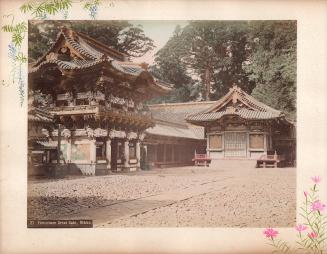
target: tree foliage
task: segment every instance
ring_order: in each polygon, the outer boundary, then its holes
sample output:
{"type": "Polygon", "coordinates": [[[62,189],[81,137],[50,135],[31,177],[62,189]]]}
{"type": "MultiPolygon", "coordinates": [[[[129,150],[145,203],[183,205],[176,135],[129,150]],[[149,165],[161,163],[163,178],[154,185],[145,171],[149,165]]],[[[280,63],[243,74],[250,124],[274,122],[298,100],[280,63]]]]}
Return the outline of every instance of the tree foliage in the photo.
{"type": "Polygon", "coordinates": [[[153,40],[146,36],[141,27],[134,26],[127,21],[80,21],[76,22],[72,21],[35,21],[29,23],[29,55],[30,61],[32,61],[43,55],[56,38],[56,36],[59,32],[61,26],[67,26],[79,32],[82,32],[115,49],[131,57],[140,57],[150,50],[154,48],[153,40]]]}
{"type": "Polygon", "coordinates": [[[251,47],[251,54],[248,59],[248,62],[244,65],[244,69],[250,79],[256,83],[256,86],[252,92],[253,96],[269,105],[285,112],[291,119],[295,119],[296,105],[296,23],[291,21],[282,22],[270,21],[263,23],[254,23],[251,28],[252,32],[249,38],[249,47],[251,47]]]}
{"type": "MultiPolygon", "coordinates": [[[[294,118],[296,106],[296,23],[292,21],[192,21],[182,29],[178,28],[178,32],[174,34],[163,48],[158,51],[153,69],[163,79],[176,85],[175,96],[171,97],[174,101],[203,100],[215,100],[224,95],[234,83],[263,102],[277,109],[285,111],[289,117],[294,118]],[[179,91],[188,91],[183,93],[179,91]]],[[[167,101],[166,96],[161,99],[167,101]]]]}

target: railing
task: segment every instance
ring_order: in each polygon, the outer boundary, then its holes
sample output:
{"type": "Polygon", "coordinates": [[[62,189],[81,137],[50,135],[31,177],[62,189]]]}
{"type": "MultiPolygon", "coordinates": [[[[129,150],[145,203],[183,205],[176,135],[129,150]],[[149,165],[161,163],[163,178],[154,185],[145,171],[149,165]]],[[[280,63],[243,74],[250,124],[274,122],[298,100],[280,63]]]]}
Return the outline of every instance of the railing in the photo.
{"type": "Polygon", "coordinates": [[[128,111],[119,109],[111,108],[110,109],[105,106],[101,105],[80,105],[76,106],[65,106],[53,107],[49,108],[50,112],[58,115],[75,114],[95,114],[109,112],[114,112],[123,115],[133,117],[133,116],[144,117],[152,118],[152,113],[149,111],[135,111],[137,112],[132,111],[128,111]]]}

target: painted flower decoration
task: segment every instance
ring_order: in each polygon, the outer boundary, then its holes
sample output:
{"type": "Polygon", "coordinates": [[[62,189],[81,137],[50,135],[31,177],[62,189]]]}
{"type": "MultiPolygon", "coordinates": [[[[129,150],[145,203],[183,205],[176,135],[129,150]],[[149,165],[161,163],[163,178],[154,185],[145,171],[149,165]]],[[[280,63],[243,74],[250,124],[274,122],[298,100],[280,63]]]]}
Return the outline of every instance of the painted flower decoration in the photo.
{"type": "Polygon", "coordinates": [[[319,176],[315,176],[311,178],[314,183],[317,184],[321,181],[321,177],[319,176]]]}
{"type": "Polygon", "coordinates": [[[307,190],[306,192],[305,190],[304,193],[305,198],[307,198],[308,194],[307,190]]]}
{"type": "Polygon", "coordinates": [[[317,200],[313,202],[311,206],[311,211],[317,211],[321,212],[325,209],[326,205],[321,202],[319,201],[321,200],[317,200]]]}
{"type": "Polygon", "coordinates": [[[298,224],[295,228],[298,232],[301,232],[306,231],[308,227],[302,224],[298,224]]]}
{"type": "Polygon", "coordinates": [[[265,234],[267,238],[273,238],[277,236],[278,235],[278,231],[275,230],[271,228],[267,228],[263,233],[265,234]]]}
{"type": "Polygon", "coordinates": [[[308,234],[308,237],[312,239],[319,237],[317,236],[319,235],[315,232],[312,232],[308,234]]]}

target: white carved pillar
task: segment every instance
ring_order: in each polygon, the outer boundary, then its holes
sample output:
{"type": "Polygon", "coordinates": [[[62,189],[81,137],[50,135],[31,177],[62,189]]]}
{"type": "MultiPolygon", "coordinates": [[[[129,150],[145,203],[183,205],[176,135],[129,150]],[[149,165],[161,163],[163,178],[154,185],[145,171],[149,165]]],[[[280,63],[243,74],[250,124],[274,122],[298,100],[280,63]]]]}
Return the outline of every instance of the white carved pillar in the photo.
{"type": "Polygon", "coordinates": [[[96,163],[96,140],[93,138],[90,142],[90,157],[91,163],[96,163]]]}
{"type": "Polygon", "coordinates": [[[264,154],[267,154],[267,134],[266,133],[262,134],[264,135],[264,154]]]}
{"type": "Polygon", "coordinates": [[[110,170],[111,168],[111,140],[109,137],[106,142],[106,153],[107,165],[107,169],[110,170]]]}
{"type": "Polygon", "coordinates": [[[251,157],[250,146],[250,135],[249,131],[247,131],[246,136],[246,145],[247,153],[246,151],[247,155],[247,158],[250,158],[251,157]]]}
{"type": "Polygon", "coordinates": [[[137,140],[135,149],[136,149],[137,166],[139,169],[140,167],[140,154],[141,156],[140,149],[140,142],[141,141],[137,140]]]}
{"type": "Polygon", "coordinates": [[[206,138],[207,136],[206,141],[207,141],[206,144],[206,153],[209,158],[210,156],[210,148],[209,144],[210,140],[208,139],[210,139],[210,135],[206,134],[206,138]]]}
{"type": "Polygon", "coordinates": [[[166,161],[167,145],[165,144],[164,144],[164,148],[163,151],[164,149],[163,153],[164,151],[163,160],[164,164],[166,161]]]}
{"type": "Polygon", "coordinates": [[[129,141],[127,138],[124,142],[124,168],[127,169],[129,168],[129,141]]]}
{"type": "Polygon", "coordinates": [[[72,139],[70,138],[68,139],[67,140],[67,162],[70,163],[71,161],[71,147],[72,139]]]}

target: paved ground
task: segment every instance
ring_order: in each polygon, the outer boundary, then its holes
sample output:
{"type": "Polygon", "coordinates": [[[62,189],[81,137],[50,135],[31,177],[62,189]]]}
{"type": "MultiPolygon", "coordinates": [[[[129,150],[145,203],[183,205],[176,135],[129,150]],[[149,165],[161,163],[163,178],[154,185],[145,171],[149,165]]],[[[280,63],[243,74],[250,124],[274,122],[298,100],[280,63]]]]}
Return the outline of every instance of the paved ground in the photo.
{"type": "Polygon", "coordinates": [[[28,217],[32,219],[82,219],[93,218],[95,227],[264,227],[268,226],[279,227],[289,227],[295,224],[295,213],[296,201],[295,194],[296,168],[279,168],[255,169],[253,161],[222,161],[211,168],[197,167],[183,167],[139,172],[131,174],[114,174],[106,176],[84,177],[52,181],[46,180],[30,181],[28,191],[28,217]]]}

